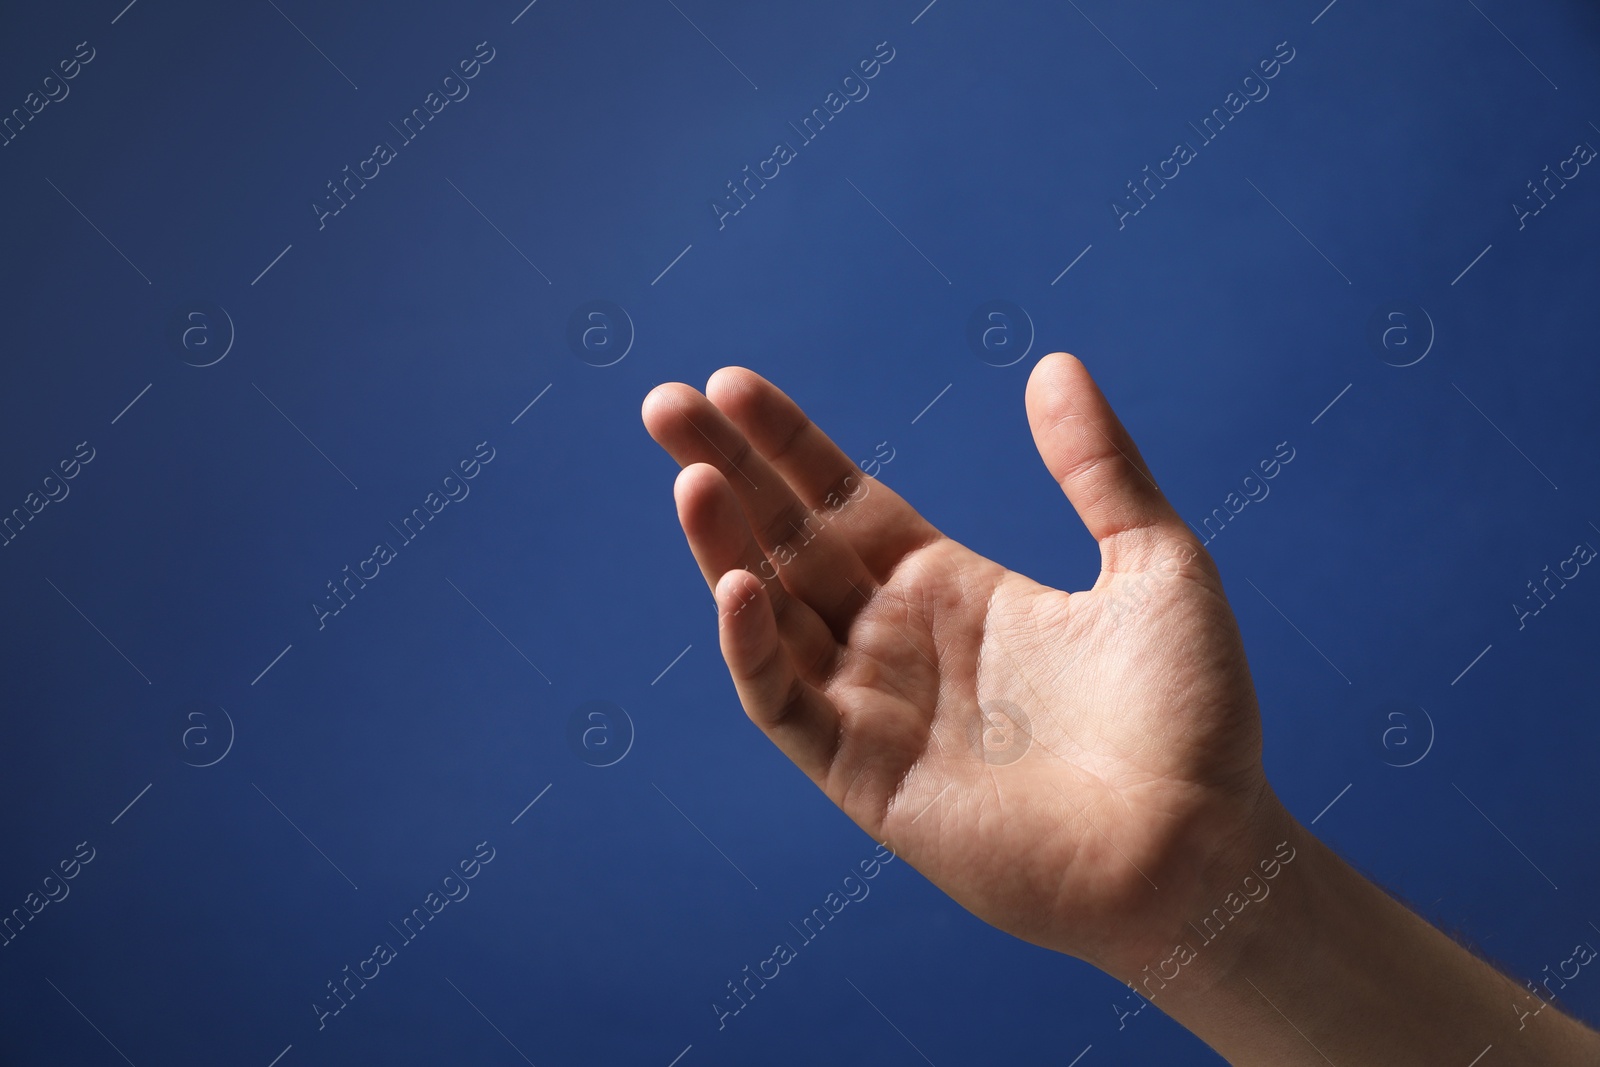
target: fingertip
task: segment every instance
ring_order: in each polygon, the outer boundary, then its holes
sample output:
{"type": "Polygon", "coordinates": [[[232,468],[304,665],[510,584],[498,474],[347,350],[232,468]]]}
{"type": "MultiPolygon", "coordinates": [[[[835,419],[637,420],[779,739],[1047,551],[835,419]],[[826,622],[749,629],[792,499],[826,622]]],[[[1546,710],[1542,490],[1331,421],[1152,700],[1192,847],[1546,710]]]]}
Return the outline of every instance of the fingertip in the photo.
{"type": "Polygon", "coordinates": [[[693,526],[695,532],[707,524],[694,521],[697,516],[710,516],[726,481],[714,466],[700,461],[681,468],[674,480],[673,494],[681,523],[688,532],[693,526]]]}
{"type": "Polygon", "coordinates": [[[724,573],[718,581],[716,592],[719,603],[734,600],[747,600],[763,587],[758,578],[748,570],[741,568],[733,568],[724,573]]]}
{"type": "Polygon", "coordinates": [[[724,653],[739,674],[761,660],[768,644],[776,640],[775,623],[762,625],[772,616],[763,584],[753,573],[743,569],[730,569],[717,582],[714,595],[724,639],[724,653]]]}
{"type": "Polygon", "coordinates": [[[695,498],[705,481],[705,472],[699,469],[710,465],[700,463],[692,463],[681,468],[673,480],[673,496],[682,512],[685,502],[695,498]]]}
{"type": "Polygon", "coordinates": [[[650,389],[642,400],[640,412],[642,420],[648,424],[650,420],[650,414],[654,406],[660,402],[661,395],[670,383],[661,383],[650,389]]]}
{"type": "MultiPolygon", "coordinates": [[[[1054,385],[1058,391],[1067,386],[1074,372],[1087,376],[1081,360],[1074,355],[1064,351],[1057,351],[1047,354],[1038,361],[1030,373],[1026,391],[1030,398],[1036,395],[1038,391],[1054,385]]],[[[1047,395],[1040,399],[1050,399],[1047,395]]]]}
{"type": "Polygon", "coordinates": [[[659,432],[664,426],[664,422],[667,417],[681,409],[681,397],[677,394],[681,390],[693,391],[691,387],[679,382],[666,382],[657,385],[648,392],[641,403],[641,420],[653,437],[659,438],[659,432]]]}
{"type": "Polygon", "coordinates": [[[657,429],[667,404],[670,383],[662,383],[652,388],[642,400],[640,411],[641,422],[653,438],[657,437],[657,429]]]}
{"type": "Polygon", "coordinates": [[[736,380],[746,374],[751,373],[747,369],[737,365],[726,365],[713,371],[707,380],[705,393],[709,396],[714,386],[719,382],[731,379],[736,380]]]}
{"type": "Polygon", "coordinates": [[[743,366],[731,365],[717,369],[707,380],[705,394],[719,409],[728,410],[731,405],[754,394],[765,381],[759,374],[743,366]]]}
{"type": "Polygon", "coordinates": [[[703,462],[693,462],[682,468],[678,473],[674,482],[675,495],[701,488],[722,479],[721,474],[713,465],[703,462]]]}
{"type": "Polygon", "coordinates": [[[1075,420],[1085,417],[1093,424],[1116,421],[1104,394],[1079,358],[1064,351],[1052,352],[1040,360],[1031,372],[1025,391],[1025,407],[1029,422],[1036,436],[1043,430],[1070,419],[1075,420]]]}

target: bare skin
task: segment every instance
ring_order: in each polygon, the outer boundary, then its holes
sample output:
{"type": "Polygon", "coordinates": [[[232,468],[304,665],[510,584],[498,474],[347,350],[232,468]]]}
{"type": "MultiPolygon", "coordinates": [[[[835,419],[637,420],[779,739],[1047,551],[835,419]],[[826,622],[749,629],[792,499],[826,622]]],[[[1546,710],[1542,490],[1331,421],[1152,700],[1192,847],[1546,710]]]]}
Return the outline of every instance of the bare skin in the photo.
{"type": "Polygon", "coordinates": [[[1600,1037],[1555,1010],[1519,1018],[1511,1004],[1543,1005],[1360,877],[1295,821],[1271,790],[1262,767],[1260,714],[1237,627],[1213,561],[1167,501],[1111,408],[1077,359],[1059,352],[1039,361],[1027,385],[1026,411],[1041,458],[1100,547],[1103,568],[1092,589],[1070,593],[1044,586],[946,538],[888,487],[866,475],[775,386],[743,368],[718,370],[703,394],[681,383],[658,386],[644,401],[647,431],[682,467],[675,488],[679,519],[717,604],[722,652],[747,716],[844,812],[980,918],[1027,941],[1080,958],[1128,982],[1236,1064],[1461,1064],[1492,1042],[1515,1062],[1600,1063],[1600,1037]],[[1196,925],[1227,901],[1226,935],[1209,939],[1196,925]],[[1263,897],[1240,908],[1239,886],[1248,875],[1263,897]],[[1371,991],[1378,982],[1407,984],[1384,999],[1371,991]],[[1352,987],[1338,994],[1306,967],[1352,987]]]}

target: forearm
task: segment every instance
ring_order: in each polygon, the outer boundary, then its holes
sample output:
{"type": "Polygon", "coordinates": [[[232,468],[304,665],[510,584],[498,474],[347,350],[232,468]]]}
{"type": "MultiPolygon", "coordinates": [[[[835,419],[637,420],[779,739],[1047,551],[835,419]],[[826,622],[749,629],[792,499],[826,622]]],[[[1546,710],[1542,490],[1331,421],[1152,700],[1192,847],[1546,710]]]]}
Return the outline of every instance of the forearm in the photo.
{"type": "Polygon", "coordinates": [[[1288,841],[1296,854],[1272,882],[1270,896],[1240,912],[1239,926],[1213,946],[1201,945],[1190,968],[1151,997],[1156,1004],[1238,1067],[1336,1064],[1340,1067],[1433,1064],[1467,1066],[1492,1046],[1483,1064],[1586,1065],[1600,1063],[1600,1036],[1479,959],[1356,872],[1285,812],[1259,841],[1288,841]]]}

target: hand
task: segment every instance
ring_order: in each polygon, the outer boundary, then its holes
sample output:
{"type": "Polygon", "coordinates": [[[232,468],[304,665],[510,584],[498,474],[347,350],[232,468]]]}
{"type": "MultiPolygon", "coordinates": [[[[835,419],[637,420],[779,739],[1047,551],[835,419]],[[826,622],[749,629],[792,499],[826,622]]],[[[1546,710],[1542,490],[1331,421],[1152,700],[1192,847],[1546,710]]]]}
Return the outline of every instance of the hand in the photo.
{"type": "Polygon", "coordinates": [[[778,389],[751,371],[730,367],[713,374],[704,396],[684,384],[662,384],[644,400],[643,419],[651,435],[684,467],[674,487],[680,521],[717,604],[722,651],[747,715],[849,816],[980,918],[1029,941],[1075,955],[1125,977],[1170,952],[1175,935],[1270,853],[1282,817],[1262,771],[1258,710],[1240,637],[1213,563],[1157,487],[1128,435],[1079,361],[1058,353],[1041,360],[1027,384],[1026,407],[1038,450],[1101,549],[1102,569],[1092,589],[1068,594],[1013,572],[942,535],[888,487],[867,476],[778,389]]]}
{"type": "Polygon", "coordinates": [[[852,819],[982,919],[1029,941],[1083,958],[1127,982],[1239,1067],[1368,1067],[1477,1061],[1492,1047],[1502,1063],[1600,1063],[1600,1036],[1557,1010],[1528,1021],[1544,1001],[1474,956],[1360,875],[1293,819],[1268,786],[1262,769],[1259,715],[1243,649],[1214,564],[1160,492],[1130,439],[1079,361],[1060,352],[1041,359],[1028,381],[1026,408],[1039,453],[1101,549],[1102,570],[1091,589],[1071,594],[1043,586],[946,539],[891,490],[864,474],[779,390],[747,369],[718,370],[703,395],[682,384],[660,385],[644,401],[648,431],[684,466],[675,486],[680,520],[718,606],[721,648],[746,713],[852,819]]]}

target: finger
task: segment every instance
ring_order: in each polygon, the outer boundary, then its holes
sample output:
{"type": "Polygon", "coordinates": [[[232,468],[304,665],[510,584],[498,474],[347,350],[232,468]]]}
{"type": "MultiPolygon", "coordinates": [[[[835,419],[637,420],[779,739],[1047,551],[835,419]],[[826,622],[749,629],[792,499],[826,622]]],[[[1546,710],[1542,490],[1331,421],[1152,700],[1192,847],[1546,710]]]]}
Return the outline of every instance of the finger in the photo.
{"type": "Polygon", "coordinates": [[[833,501],[838,508],[835,524],[871,572],[884,578],[905,555],[940,536],[939,532],[889,487],[868,477],[784,392],[752,370],[726,366],[709,379],[705,393],[810,506],[823,507],[833,501]],[[857,484],[866,486],[865,493],[857,492],[857,484]]]}
{"type": "Polygon", "coordinates": [[[720,470],[737,496],[763,553],[775,562],[781,583],[823,619],[837,638],[843,641],[850,623],[877,585],[861,560],[832,524],[828,510],[809,508],[731,422],[699,392],[681,384],[671,383],[654,388],[644,401],[643,416],[648,431],[681,465],[706,462],[720,470]]]}
{"type": "Polygon", "coordinates": [[[1193,541],[1192,534],[1162,493],[1125,428],[1080,361],[1065,353],[1052,353],[1040,361],[1031,374],[1026,391],[1027,413],[1038,451],[1092,536],[1106,548],[1107,541],[1135,531],[1193,541]]]}
{"type": "Polygon", "coordinates": [[[767,589],[779,634],[806,678],[824,677],[840,649],[824,621],[808,606],[791,596],[781,583],[769,580],[776,572],[773,564],[762,554],[735,495],[722,474],[709,464],[696,463],[682,469],[673,487],[679,518],[692,552],[713,595],[721,577],[730,570],[741,569],[758,576],[767,589]]]}
{"type": "Polygon", "coordinates": [[[723,575],[714,591],[718,605],[720,646],[745,712],[787,756],[819,786],[823,784],[838,746],[840,718],[831,701],[800,677],[780,643],[770,600],[761,581],[745,570],[732,570],[723,575]]]}

